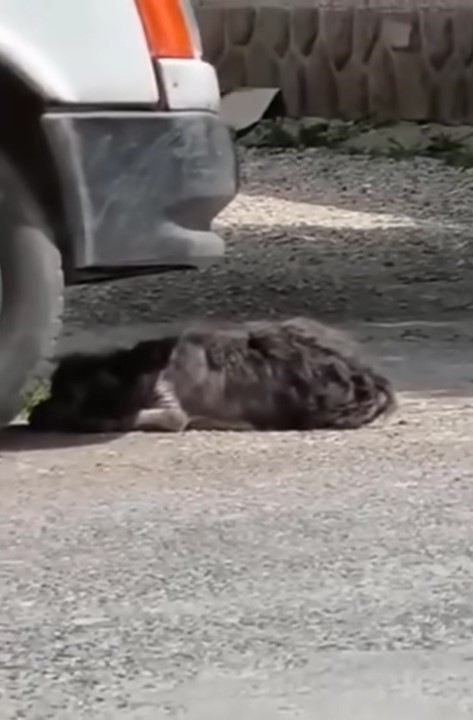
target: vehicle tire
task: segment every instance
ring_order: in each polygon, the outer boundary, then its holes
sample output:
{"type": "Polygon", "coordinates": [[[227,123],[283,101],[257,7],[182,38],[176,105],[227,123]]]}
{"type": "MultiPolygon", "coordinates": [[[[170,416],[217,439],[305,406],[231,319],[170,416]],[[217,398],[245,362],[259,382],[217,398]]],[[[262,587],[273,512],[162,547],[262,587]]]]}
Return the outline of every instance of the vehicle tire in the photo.
{"type": "Polygon", "coordinates": [[[16,416],[20,408],[23,390],[29,378],[40,372],[42,362],[51,358],[60,329],[64,297],[64,284],[60,253],[54,241],[54,234],[47,222],[39,204],[10,161],[0,154],[0,427],[5,426],[16,416]]]}

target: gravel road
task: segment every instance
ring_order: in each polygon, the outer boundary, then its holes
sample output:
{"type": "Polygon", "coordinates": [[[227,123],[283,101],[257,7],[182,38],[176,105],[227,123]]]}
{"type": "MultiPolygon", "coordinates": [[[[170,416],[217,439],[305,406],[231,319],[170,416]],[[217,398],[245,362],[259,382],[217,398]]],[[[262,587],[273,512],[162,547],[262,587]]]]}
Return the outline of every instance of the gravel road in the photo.
{"type": "Polygon", "coordinates": [[[473,174],[423,160],[395,161],[346,156],[312,150],[302,153],[243,152],[243,193],[219,220],[229,244],[226,262],[201,274],[185,273],[71,291],[62,349],[129,341],[161,331],[164,323],[204,315],[248,317],[309,312],[351,329],[393,378],[402,398],[400,410],[389,422],[351,433],[222,435],[191,433],[180,438],[139,435],[117,438],[33,440],[19,428],[0,434],[0,720],[241,720],[380,720],[459,720],[473,717],[473,379],[472,266],[473,174]]]}
{"type": "Polygon", "coordinates": [[[174,273],[157,278],[137,279],[91,289],[71,289],[67,318],[71,327],[95,322],[102,325],[167,321],[204,315],[248,316],[308,313],[345,320],[383,318],[437,318],[439,311],[452,315],[472,309],[471,276],[473,257],[470,245],[473,222],[473,171],[450,168],[430,159],[393,160],[341,155],[325,150],[308,149],[302,152],[268,152],[241,149],[242,192],[217,222],[229,244],[226,261],[200,274],[174,273]]]}

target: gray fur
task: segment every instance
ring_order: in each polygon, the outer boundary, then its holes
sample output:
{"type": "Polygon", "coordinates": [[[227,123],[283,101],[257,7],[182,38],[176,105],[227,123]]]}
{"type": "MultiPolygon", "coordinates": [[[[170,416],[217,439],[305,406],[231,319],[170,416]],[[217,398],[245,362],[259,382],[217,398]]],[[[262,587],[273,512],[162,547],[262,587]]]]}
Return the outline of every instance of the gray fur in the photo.
{"type": "Polygon", "coordinates": [[[74,356],[63,361],[53,377],[51,398],[34,410],[30,419],[32,428],[92,432],[143,430],[149,431],[216,430],[297,430],[358,428],[393,410],[396,403],[390,382],[363,362],[356,345],[339,332],[309,318],[295,318],[279,322],[209,323],[194,325],[172,336],[139,344],[130,350],[118,351],[101,356],[74,356]]]}

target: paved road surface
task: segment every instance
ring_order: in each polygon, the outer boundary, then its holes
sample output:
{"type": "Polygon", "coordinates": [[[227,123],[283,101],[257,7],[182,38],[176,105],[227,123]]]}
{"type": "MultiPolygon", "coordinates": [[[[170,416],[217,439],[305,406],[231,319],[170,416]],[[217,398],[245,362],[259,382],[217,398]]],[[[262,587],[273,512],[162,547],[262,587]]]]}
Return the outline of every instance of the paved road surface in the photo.
{"type": "Polygon", "coordinates": [[[451,326],[392,329],[360,328],[402,389],[402,410],[389,424],[351,433],[240,435],[190,434],[181,438],[136,436],[66,447],[32,440],[18,429],[3,435],[0,471],[0,718],[120,719],[259,720],[330,718],[388,720],[473,718],[473,409],[468,326],[451,326]]]}
{"type": "Polygon", "coordinates": [[[473,366],[472,277],[473,175],[427,161],[392,162],[309,151],[297,154],[249,153],[243,166],[244,192],[223,218],[230,254],[223,266],[198,275],[180,275],[72,291],[63,349],[155,334],[157,322],[211,314],[239,316],[309,312],[332,317],[351,327],[391,374],[401,392],[402,408],[389,424],[353,433],[241,435],[190,434],[180,438],[139,436],[62,447],[58,440],[42,447],[19,430],[0,436],[0,720],[315,720],[454,720],[473,717],[473,366]]]}

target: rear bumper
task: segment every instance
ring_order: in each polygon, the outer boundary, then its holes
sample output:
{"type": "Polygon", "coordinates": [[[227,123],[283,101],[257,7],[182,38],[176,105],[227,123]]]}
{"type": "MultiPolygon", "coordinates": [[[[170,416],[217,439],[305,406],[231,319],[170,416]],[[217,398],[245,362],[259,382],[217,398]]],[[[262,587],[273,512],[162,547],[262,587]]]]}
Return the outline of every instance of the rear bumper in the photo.
{"type": "Polygon", "coordinates": [[[217,115],[204,112],[58,112],[45,113],[42,120],[62,185],[68,238],[70,271],[72,275],[93,270],[132,274],[147,270],[178,267],[200,267],[223,255],[224,243],[211,229],[212,220],[235,196],[238,184],[235,149],[228,129],[217,115]]]}

